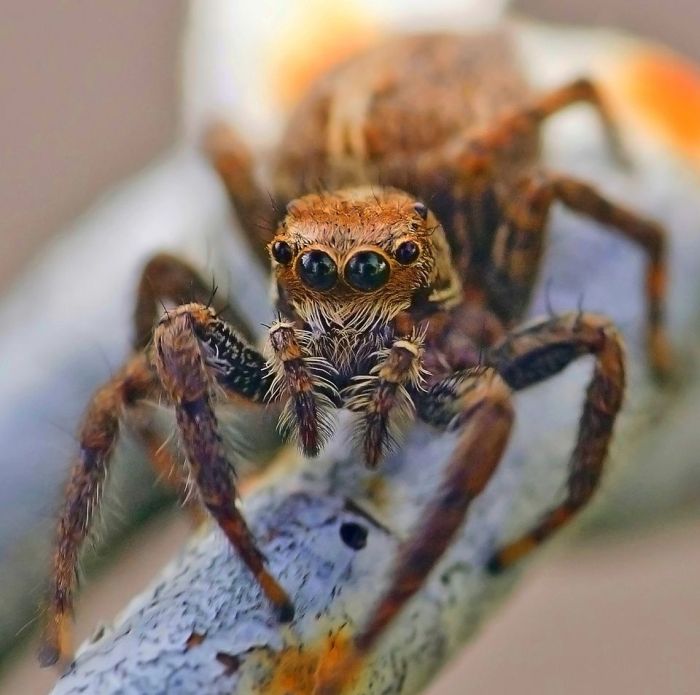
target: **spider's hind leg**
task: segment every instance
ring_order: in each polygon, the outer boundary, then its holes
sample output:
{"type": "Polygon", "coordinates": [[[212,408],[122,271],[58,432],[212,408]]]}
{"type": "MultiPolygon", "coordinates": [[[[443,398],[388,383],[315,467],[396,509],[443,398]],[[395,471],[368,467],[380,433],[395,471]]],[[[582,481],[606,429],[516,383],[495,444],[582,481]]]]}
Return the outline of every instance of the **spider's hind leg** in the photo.
{"type": "Polygon", "coordinates": [[[647,346],[649,360],[655,375],[665,378],[672,370],[672,351],[664,322],[664,314],[666,295],[666,234],[663,228],[651,221],[605,198],[593,186],[569,176],[540,173],[523,178],[511,193],[512,200],[506,207],[505,221],[496,234],[486,272],[490,303],[502,319],[509,323],[522,316],[539,268],[544,247],[550,209],[554,202],[560,202],[574,212],[587,216],[606,227],[610,231],[638,246],[644,253],[647,261],[645,283],[647,346]]]}
{"type": "Polygon", "coordinates": [[[589,502],[597,487],[602,473],[615,421],[622,404],[625,384],[625,369],[622,343],[615,329],[607,319],[595,315],[573,313],[526,326],[512,333],[487,356],[487,362],[493,365],[513,390],[522,389],[557,374],[577,358],[591,354],[595,359],[593,376],[589,384],[580,420],[576,443],[570,458],[567,493],[564,501],[546,513],[534,528],[495,552],[488,565],[490,571],[497,572],[511,565],[547,539],[567,523],[589,502]]]}

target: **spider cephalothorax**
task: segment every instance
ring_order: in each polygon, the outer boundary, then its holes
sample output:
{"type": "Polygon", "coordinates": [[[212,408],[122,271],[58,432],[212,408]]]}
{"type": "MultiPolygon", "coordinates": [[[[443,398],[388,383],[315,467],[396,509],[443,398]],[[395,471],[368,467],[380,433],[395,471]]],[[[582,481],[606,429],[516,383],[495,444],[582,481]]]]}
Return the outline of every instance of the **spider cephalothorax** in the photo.
{"type": "MultiPolygon", "coordinates": [[[[647,325],[651,363],[657,373],[667,373],[671,358],[663,323],[665,284],[665,236],[661,227],[605,199],[593,186],[571,177],[544,173],[537,158],[540,127],[546,119],[573,103],[586,102],[598,112],[611,142],[617,143],[615,127],[595,85],[583,78],[536,98],[520,73],[505,33],[474,37],[437,35],[399,38],[341,66],[315,86],[297,108],[276,154],[271,197],[255,181],[250,155],[230,130],[219,128],[208,144],[244,228],[265,264],[271,255],[278,319],[269,328],[265,352],[251,345],[244,320],[224,321],[196,272],[178,259],[162,253],[147,264],[138,292],[136,354],[91,400],[80,435],[80,449],[59,523],[43,663],[54,663],[63,649],[78,556],[118,435],[121,416],[128,416],[155,464],[174,467],[154,423],[144,418],[140,403],[153,398],[173,406],[189,472],[204,507],[210,512],[282,619],[293,617],[293,602],[269,571],[237,504],[233,460],[222,442],[215,407],[218,401],[245,402],[263,410],[271,401],[280,404],[282,432],[295,437],[304,452],[315,456],[334,427],[332,410],[343,407],[355,412],[358,459],[377,467],[398,423],[415,415],[438,430],[455,429],[458,439],[440,484],[398,557],[385,594],[355,638],[357,659],[369,650],[446,551],[474,499],[481,493],[502,457],[513,422],[512,393],[553,376],[582,355],[593,355],[594,367],[570,460],[567,490],[532,529],[495,551],[483,570],[500,571],[556,532],[589,501],[599,480],[624,390],[625,364],[620,338],[609,319],[583,311],[521,323],[544,256],[549,209],[556,201],[613,229],[646,252],[647,325]],[[159,298],[185,302],[157,321],[159,298]],[[309,181],[332,181],[331,190],[310,195],[309,181]]],[[[318,694],[337,693],[358,659],[319,676],[318,694]]]]}
{"type": "Polygon", "coordinates": [[[269,247],[279,295],[301,320],[315,332],[324,332],[334,328],[366,333],[374,327],[387,325],[400,313],[418,302],[443,307],[459,299],[460,284],[453,267],[443,228],[423,203],[396,189],[363,187],[306,196],[288,203],[285,217],[269,247]]]}

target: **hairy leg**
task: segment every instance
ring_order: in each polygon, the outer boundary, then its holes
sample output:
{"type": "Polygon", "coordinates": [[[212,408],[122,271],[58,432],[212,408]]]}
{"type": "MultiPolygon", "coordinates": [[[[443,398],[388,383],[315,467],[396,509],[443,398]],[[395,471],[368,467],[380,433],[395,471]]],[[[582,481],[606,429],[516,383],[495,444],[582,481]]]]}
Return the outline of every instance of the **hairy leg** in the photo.
{"type": "Polygon", "coordinates": [[[221,387],[230,393],[261,404],[269,392],[271,383],[263,356],[244,344],[212,310],[201,305],[189,304],[177,308],[162,319],[154,334],[154,362],[163,387],[174,405],[179,432],[202,503],[211,514],[256,579],[265,595],[278,610],[281,620],[290,620],[293,615],[293,606],[286,593],[265,567],[265,559],[259,550],[253,536],[236,504],[237,494],[234,471],[227,457],[214,409],[214,401],[217,388],[221,387]]]}
{"type": "Polygon", "coordinates": [[[125,410],[157,391],[157,383],[145,356],[142,352],[133,358],[112,379],[94,394],[87,409],[79,435],[79,452],[78,459],[71,472],[65,495],[65,501],[60,512],[53,558],[52,577],[48,601],[48,614],[38,658],[42,666],[49,666],[55,663],[70,650],[68,621],[72,614],[74,588],[76,583],[79,551],[91,527],[91,522],[99,502],[101,489],[119,432],[120,419],[125,410]]]}
{"type": "Polygon", "coordinates": [[[247,340],[252,341],[253,337],[245,321],[229,306],[224,306],[221,298],[216,296],[215,287],[204,283],[197,271],[184,261],[173,255],[161,253],[149,260],[142,273],[137,290],[137,299],[134,314],[134,348],[138,350],[146,347],[151,339],[157,319],[162,315],[162,302],[172,302],[179,304],[194,302],[209,304],[220,313],[226,313],[227,319],[232,322],[247,340]]]}
{"type": "Polygon", "coordinates": [[[671,369],[671,351],[663,322],[666,291],[666,234],[660,226],[604,198],[592,186],[567,176],[542,175],[528,178],[519,185],[518,192],[506,209],[506,222],[496,235],[491,257],[490,296],[498,313],[508,322],[522,315],[540,264],[548,216],[552,203],[558,201],[575,211],[590,217],[641,248],[647,256],[647,266],[645,288],[647,307],[647,329],[649,358],[653,369],[660,376],[667,375],[671,369]]]}
{"type": "Polygon", "coordinates": [[[375,468],[386,451],[394,442],[396,429],[401,422],[412,416],[414,407],[409,391],[420,387],[422,376],[421,360],[423,352],[422,341],[416,337],[396,340],[391,348],[385,351],[369,375],[356,378],[344,394],[346,408],[360,414],[356,427],[355,438],[362,446],[367,466],[375,468]]]}
{"type": "Polygon", "coordinates": [[[495,368],[512,389],[519,390],[555,375],[580,356],[591,355],[596,359],[593,374],[589,384],[580,420],[577,438],[570,460],[567,493],[564,502],[547,512],[533,529],[496,552],[489,563],[489,570],[496,572],[508,567],[543,542],[574,517],[576,513],[588,503],[597,488],[603,469],[615,421],[622,404],[625,385],[625,369],[622,343],[615,329],[605,317],[585,314],[570,314],[528,325],[515,331],[487,355],[487,362],[495,368]]]}
{"type": "Polygon", "coordinates": [[[252,155],[231,126],[221,123],[211,126],[205,136],[203,146],[226,190],[243,229],[254,251],[265,269],[269,269],[270,263],[267,246],[272,240],[276,228],[277,216],[272,197],[259,186],[254,177],[252,155]]]}
{"type": "Polygon", "coordinates": [[[206,513],[196,497],[183,461],[178,461],[174,455],[170,444],[166,439],[163,432],[158,429],[152,419],[145,413],[143,408],[139,408],[133,418],[129,418],[129,428],[137,438],[157,476],[157,481],[161,481],[174,490],[190,517],[192,523],[196,528],[205,521],[207,517],[206,513]]]}
{"type": "MultiPolygon", "coordinates": [[[[151,341],[156,323],[163,313],[163,302],[180,304],[195,302],[211,306],[219,316],[224,316],[248,342],[252,342],[254,338],[246,321],[229,305],[225,304],[221,296],[217,294],[215,284],[207,286],[193,267],[179,258],[170,254],[160,253],[150,259],[143,270],[137,289],[137,299],[134,314],[134,348],[138,350],[146,348],[151,341]]],[[[158,476],[177,491],[197,524],[203,520],[201,507],[192,501],[187,488],[188,476],[184,468],[173,461],[172,453],[160,434],[145,415],[133,418],[132,429],[142,444],[158,476]]]]}
{"type": "Polygon", "coordinates": [[[307,335],[288,322],[278,321],[269,328],[270,362],[275,378],[270,389],[271,398],[276,400],[287,396],[287,402],[279,420],[280,433],[287,439],[296,438],[302,452],[308,456],[316,456],[332,432],[331,412],[338,401],[337,391],[331,380],[336,371],[322,358],[306,355],[307,335]]]}
{"type": "Polygon", "coordinates": [[[203,502],[257,576],[263,588],[286,617],[292,611],[284,593],[262,567],[262,559],[235,505],[235,490],[232,471],[224,457],[211,402],[213,389],[219,395],[259,404],[266,399],[271,383],[263,356],[245,344],[211,308],[199,305],[187,305],[167,314],[156,330],[155,342],[163,351],[139,352],[106,384],[95,393],[87,409],[79,435],[80,449],[78,460],[72,470],[58,524],[47,620],[39,656],[42,665],[49,666],[68,653],[68,619],[71,615],[80,549],[90,530],[92,516],[99,503],[101,490],[123,419],[134,420],[134,429],[153,458],[155,466],[171,464],[167,452],[159,447],[155,434],[143,417],[140,407],[143,400],[163,397],[176,403],[179,423],[185,436],[185,446],[203,502]],[[198,398],[187,400],[194,393],[199,393],[198,398]]]}
{"type": "Polygon", "coordinates": [[[368,623],[355,639],[353,650],[342,663],[319,667],[315,695],[334,695],[340,692],[353,677],[362,661],[407,602],[424,584],[432,569],[444,554],[464,520],[470,504],[483,490],[501,459],[512,427],[513,415],[509,388],[492,368],[475,368],[454,375],[434,385],[418,401],[418,413],[427,421],[442,428],[459,429],[460,436],[435,497],[428,504],[414,533],[403,545],[390,576],[388,588],[373,610],[368,623]]]}
{"type": "Polygon", "coordinates": [[[617,127],[599,91],[593,82],[586,78],[580,78],[570,83],[546,93],[534,99],[531,105],[516,110],[500,119],[496,124],[481,135],[471,139],[468,148],[489,152],[502,160],[507,160],[512,148],[517,148],[521,139],[530,137],[538,132],[541,126],[548,118],[577,103],[586,103],[593,107],[600,118],[609,147],[614,156],[621,164],[626,165],[627,160],[617,127]]]}

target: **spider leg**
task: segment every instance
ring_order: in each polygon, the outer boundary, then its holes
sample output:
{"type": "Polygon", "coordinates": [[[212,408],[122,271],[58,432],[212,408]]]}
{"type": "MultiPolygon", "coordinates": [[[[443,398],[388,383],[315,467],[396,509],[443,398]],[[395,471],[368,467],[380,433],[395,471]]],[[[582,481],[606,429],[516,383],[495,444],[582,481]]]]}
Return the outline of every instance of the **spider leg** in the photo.
{"type": "Polygon", "coordinates": [[[492,250],[490,288],[495,308],[507,321],[522,315],[540,263],[549,211],[553,202],[559,201],[572,210],[588,216],[640,247],[648,257],[645,288],[647,307],[647,329],[649,358],[656,375],[665,376],[671,371],[672,355],[664,325],[664,305],[666,293],[666,233],[660,226],[604,198],[592,186],[567,176],[541,175],[529,177],[520,183],[517,195],[506,210],[506,222],[497,233],[492,250]]]}
{"type": "Polygon", "coordinates": [[[212,515],[228,539],[255,577],[266,596],[278,610],[282,620],[289,621],[293,615],[293,607],[286,593],[265,567],[265,559],[257,547],[255,540],[236,504],[237,496],[234,471],[227,458],[214,409],[215,388],[219,387],[229,394],[238,396],[254,403],[263,403],[271,385],[264,357],[255,350],[245,345],[211,309],[197,304],[187,304],[163,316],[154,334],[154,362],[163,387],[174,405],[179,432],[202,503],[212,515]]]}
{"type": "Polygon", "coordinates": [[[155,425],[152,418],[145,412],[139,412],[135,409],[134,417],[129,419],[129,427],[143,448],[149,462],[155,471],[158,481],[162,481],[176,492],[183,506],[189,514],[192,523],[196,528],[206,520],[206,513],[193,495],[186,468],[174,457],[172,449],[162,433],[155,425]]]}
{"type": "MultiPolygon", "coordinates": [[[[134,314],[134,325],[135,331],[133,345],[136,350],[144,349],[150,343],[156,323],[162,314],[162,302],[167,301],[180,305],[189,302],[197,302],[214,308],[218,316],[225,313],[227,319],[248,342],[253,342],[254,338],[246,321],[229,305],[225,304],[216,293],[216,287],[213,283],[208,287],[193,267],[178,257],[165,253],[159,253],[150,259],[143,270],[137,289],[137,299],[134,314]]],[[[187,486],[188,476],[182,466],[175,463],[169,448],[164,442],[160,432],[156,431],[149,417],[144,413],[142,417],[133,418],[133,430],[143,446],[151,463],[159,476],[176,490],[191,514],[194,522],[198,524],[203,520],[201,506],[191,500],[187,486]]]]}
{"type": "Polygon", "coordinates": [[[229,124],[217,123],[209,128],[204,138],[203,147],[223,184],[252,249],[265,269],[269,271],[270,263],[267,247],[274,235],[278,216],[276,212],[273,200],[258,184],[254,175],[252,155],[233,128],[229,124]]]}
{"type": "Polygon", "coordinates": [[[513,332],[487,355],[487,362],[495,368],[512,389],[519,390],[555,375],[580,356],[591,355],[595,358],[594,372],[588,388],[580,420],[576,443],[570,459],[567,492],[564,502],[550,510],[533,529],[495,553],[487,566],[494,573],[509,566],[528,553],[573,518],[576,513],[585,506],[594,494],[601,476],[615,420],[622,404],[625,385],[625,370],[623,348],[620,337],[607,318],[585,313],[572,313],[525,326],[513,332]]]}
{"type": "Polygon", "coordinates": [[[417,188],[427,194],[426,199],[447,185],[449,194],[457,200],[463,197],[465,182],[470,197],[482,195],[490,190],[496,165],[504,165],[503,175],[509,173],[507,166],[512,160],[518,161],[520,152],[526,144],[530,146],[535,142],[542,125],[548,118],[577,103],[586,103],[592,106],[600,117],[608,144],[616,159],[626,166],[627,160],[617,126],[597,88],[589,79],[581,78],[534,99],[530,105],[520,107],[495,120],[494,124],[475,134],[470,130],[458,135],[438,150],[428,150],[420,155],[409,158],[402,154],[387,157],[381,167],[381,176],[388,181],[403,182],[403,187],[409,190],[417,188]],[[444,162],[452,162],[446,168],[444,162]]]}
{"type": "Polygon", "coordinates": [[[87,409],[79,435],[80,448],[78,459],[71,472],[58,522],[47,620],[39,654],[39,662],[45,666],[53,664],[69,651],[68,619],[72,613],[73,597],[80,549],[90,529],[93,514],[99,503],[101,490],[123,419],[134,421],[134,428],[149,452],[156,468],[171,463],[167,452],[158,448],[155,434],[139,409],[143,400],[163,397],[175,403],[185,445],[203,504],[212,514],[258,579],[264,591],[285,617],[290,615],[291,607],[286,595],[263,567],[263,560],[235,504],[235,488],[232,471],[224,455],[212,407],[213,393],[258,404],[264,401],[271,385],[264,357],[244,343],[212,309],[201,305],[186,305],[167,313],[156,330],[151,352],[138,352],[111,380],[97,390],[87,409]]]}
{"type": "Polygon", "coordinates": [[[115,376],[94,394],[87,409],[79,435],[79,455],[70,475],[65,494],[65,501],[60,512],[52,564],[53,569],[49,597],[48,616],[38,657],[42,666],[52,665],[68,652],[70,639],[68,621],[72,613],[74,587],[76,582],[79,551],[89,531],[94,513],[99,503],[101,489],[119,432],[120,417],[132,404],[157,392],[157,383],[145,355],[141,353],[131,359],[115,376]]]}
{"type": "Polygon", "coordinates": [[[246,323],[241,316],[234,312],[231,306],[225,306],[221,298],[216,296],[216,288],[203,282],[197,271],[184,261],[170,254],[160,253],[149,260],[143,271],[138,285],[134,321],[135,332],[133,345],[136,350],[146,347],[151,339],[155,325],[162,312],[162,302],[170,301],[176,304],[195,302],[212,306],[220,313],[226,312],[228,318],[248,341],[252,342],[253,337],[246,323]]]}
{"type": "Polygon", "coordinates": [[[320,664],[314,695],[336,695],[352,680],[362,661],[406,603],[422,586],[433,568],[446,551],[463,521],[472,501],[482,492],[501,459],[511,430],[513,418],[510,389],[494,369],[480,367],[459,372],[435,384],[416,401],[420,417],[442,429],[459,429],[460,436],[436,495],[430,500],[417,528],[402,546],[389,580],[389,586],[374,608],[368,623],[355,639],[353,648],[340,663],[320,664]]]}
{"type": "Polygon", "coordinates": [[[422,379],[421,370],[422,340],[415,338],[396,340],[390,349],[384,354],[368,376],[358,377],[344,394],[346,407],[350,410],[361,414],[356,427],[356,440],[361,442],[367,466],[373,468],[377,466],[382,456],[390,446],[394,438],[394,432],[400,420],[412,417],[414,406],[409,390],[420,387],[422,379]]]}
{"type": "Polygon", "coordinates": [[[517,147],[522,139],[535,135],[545,120],[566,108],[578,103],[587,103],[594,109],[600,118],[608,145],[615,159],[624,166],[628,164],[617,126],[600,92],[593,82],[586,78],[579,78],[561,87],[548,92],[539,97],[534,98],[532,104],[517,109],[502,118],[480,135],[471,139],[467,146],[468,149],[475,148],[491,152],[497,157],[503,160],[509,156],[511,148],[517,147]]]}
{"type": "Polygon", "coordinates": [[[337,391],[332,381],[335,371],[329,364],[320,358],[306,355],[305,347],[308,341],[304,332],[296,329],[292,323],[279,321],[271,326],[269,333],[270,361],[275,378],[269,392],[275,399],[287,394],[288,400],[280,418],[280,431],[285,438],[296,438],[303,453],[308,456],[316,456],[332,431],[331,412],[338,401],[337,391]]]}

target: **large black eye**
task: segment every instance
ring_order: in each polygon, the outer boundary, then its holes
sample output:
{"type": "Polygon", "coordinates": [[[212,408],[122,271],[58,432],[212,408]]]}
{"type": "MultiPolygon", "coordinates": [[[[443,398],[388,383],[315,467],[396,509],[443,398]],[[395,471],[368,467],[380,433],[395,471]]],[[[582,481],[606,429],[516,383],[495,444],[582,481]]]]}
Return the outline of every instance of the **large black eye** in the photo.
{"type": "Polygon", "coordinates": [[[401,243],[396,249],[394,253],[396,260],[403,265],[408,265],[414,262],[418,259],[420,252],[420,247],[414,242],[409,240],[401,243]]]}
{"type": "Polygon", "coordinates": [[[337,278],[337,266],[331,257],[325,252],[318,250],[310,250],[301,255],[298,262],[298,271],[301,278],[308,286],[314,289],[322,291],[330,289],[336,284],[337,278]]]}
{"type": "Polygon", "coordinates": [[[378,253],[371,251],[360,251],[351,257],[345,267],[345,278],[350,285],[356,289],[367,292],[375,290],[382,286],[387,282],[390,272],[389,266],[385,259],[378,253]]]}
{"type": "Polygon", "coordinates": [[[274,260],[280,264],[285,265],[291,262],[293,255],[292,249],[286,241],[275,241],[271,247],[271,254],[274,260]]]}

